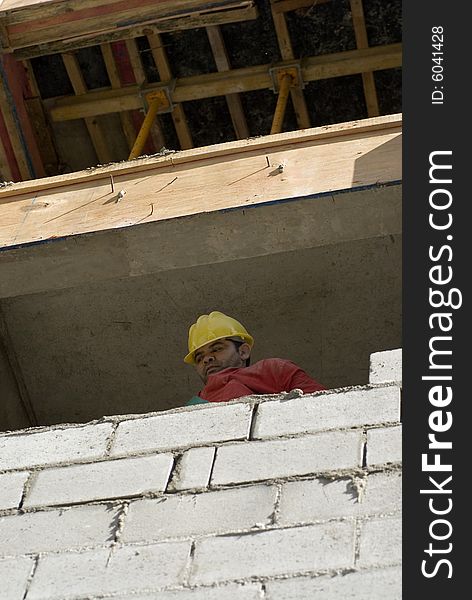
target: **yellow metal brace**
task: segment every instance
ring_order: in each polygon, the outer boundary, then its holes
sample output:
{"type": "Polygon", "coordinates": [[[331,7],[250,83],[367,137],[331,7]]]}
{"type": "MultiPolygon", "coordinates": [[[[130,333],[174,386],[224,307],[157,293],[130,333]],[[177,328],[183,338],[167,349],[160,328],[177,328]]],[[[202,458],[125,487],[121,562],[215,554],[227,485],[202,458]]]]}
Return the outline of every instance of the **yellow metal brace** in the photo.
{"type": "Polygon", "coordinates": [[[270,134],[280,133],[282,130],[282,126],[290,90],[291,87],[297,87],[298,75],[296,68],[279,69],[276,74],[279,91],[276,108],[274,114],[270,134]]]}
{"type": "Polygon", "coordinates": [[[170,106],[169,98],[164,90],[156,90],[145,95],[148,105],[148,110],[129,156],[127,160],[131,160],[141,155],[143,149],[150,132],[151,127],[158,112],[163,109],[168,109],[170,106]]]}

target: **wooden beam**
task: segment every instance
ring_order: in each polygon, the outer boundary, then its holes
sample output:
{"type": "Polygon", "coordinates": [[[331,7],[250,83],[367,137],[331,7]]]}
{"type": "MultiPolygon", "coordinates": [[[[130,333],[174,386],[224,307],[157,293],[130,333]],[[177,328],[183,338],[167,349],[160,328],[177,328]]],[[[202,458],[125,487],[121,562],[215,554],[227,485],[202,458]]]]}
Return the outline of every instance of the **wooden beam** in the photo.
{"type": "Polygon", "coordinates": [[[244,140],[128,162],[36,181],[13,185],[0,190],[0,246],[9,247],[30,242],[140,224],[205,212],[222,210],[325,193],[329,190],[356,189],[401,181],[401,122],[398,117],[380,118],[270,136],[254,140],[244,140]],[[117,192],[123,188],[127,193],[120,202],[116,202],[117,192]],[[313,165],[323,166],[313,178],[313,165]],[[282,176],[278,167],[281,163],[286,164],[282,176]],[[31,210],[31,198],[35,197],[35,209],[31,210]],[[114,180],[114,191],[110,185],[111,175],[114,180]]]}
{"type": "Polygon", "coordinates": [[[296,10],[302,8],[316,7],[318,5],[326,3],[332,0],[271,0],[273,12],[277,14],[296,10]]]}
{"type": "MultiPolygon", "coordinates": [[[[113,54],[112,48],[110,43],[105,43],[100,46],[106,69],[110,82],[112,88],[116,89],[121,88],[121,80],[113,54]]],[[[123,133],[126,139],[129,151],[133,147],[136,137],[136,133],[133,121],[129,112],[120,112],[120,119],[123,133]]]]}
{"type": "MultiPolygon", "coordinates": [[[[401,66],[401,44],[389,45],[306,58],[301,61],[301,69],[302,77],[305,82],[357,74],[367,71],[383,70],[401,66]]],[[[231,70],[227,72],[213,73],[182,78],[176,80],[173,98],[175,102],[179,102],[235,93],[272,88],[273,83],[269,73],[271,67],[282,67],[285,63],[270,64],[231,70]]],[[[142,89],[137,86],[128,86],[119,90],[110,90],[91,92],[83,96],[50,99],[44,102],[49,107],[51,116],[56,121],[68,120],[141,108],[141,100],[139,95],[142,89]]],[[[145,91],[151,91],[158,88],[160,84],[151,84],[145,87],[145,91]]]]}
{"type": "Polygon", "coordinates": [[[338,139],[343,139],[352,135],[359,137],[385,131],[401,131],[403,114],[399,113],[370,119],[366,119],[323,126],[302,131],[298,130],[290,132],[223,143],[205,147],[199,147],[174,153],[165,154],[159,157],[145,157],[129,162],[121,162],[89,169],[41,179],[16,183],[8,188],[0,188],[0,206],[3,199],[30,193],[35,191],[54,189],[61,186],[101,180],[110,174],[127,176],[132,173],[141,173],[149,169],[151,165],[155,168],[165,169],[171,166],[174,170],[177,165],[182,165],[207,158],[229,157],[236,154],[257,151],[269,153],[279,146],[323,141],[327,143],[331,140],[338,139]]]}
{"type": "MultiPolygon", "coordinates": [[[[360,49],[368,48],[368,40],[365,22],[362,0],[350,0],[351,12],[357,47],[360,49]]],[[[374,76],[372,72],[363,72],[362,76],[364,92],[366,102],[368,117],[378,116],[380,114],[374,76]]]]}
{"type": "MultiPolygon", "coordinates": [[[[284,14],[282,13],[278,14],[273,12],[272,16],[281,54],[283,60],[290,60],[294,59],[294,55],[289,33],[284,14]]],[[[296,88],[291,88],[290,93],[295,112],[298,125],[300,129],[309,128],[311,124],[309,115],[304,95],[302,89],[298,87],[296,88]]]]}
{"type": "MultiPolygon", "coordinates": [[[[84,117],[85,123],[98,158],[99,163],[106,163],[111,162],[112,158],[105,135],[102,130],[100,125],[95,117],[84,117]]],[[[77,96],[87,95],[87,88],[76,56],[72,54],[63,54],[62,58],[74,91],[77,96]]]]}
{"type": "MultiPolygon", "coordinates": [[[[135,39],[131,39],[125,41],[130,61],[132,70],[136,81],[140,87],[145,85],[147,79],[141,60],[137,44],[135,39]]],[[[151,126],[150,136],[155,150],[159,152],[166,144],[164,135],[158,115],[151,126]]],[[[140,113],[139,115],[137,131],[139,130],[145,117],[140,113]]]]}
{"type": "MultiPolygon", "coordinates": [[[[227,71],[231,69],[228,57],[222,34],[219,26],[212,26],[206,28],[207,33],[217,68],[219,72],[227,71]]],[[[249,137],[249,131],[241,101],[239,94],[231,94],[225,96],[234,129],[237,139],[243,139],[249,137]]]]}
{"type": "Polygon", "coordinates": [[[0,178],[2,182],[19,181],[21,178],[17,164],[3,117],[1,109],[0,110],[0,178]]]}
{"type": "MultiPolygon", "coordinates": [[[[160,34],[156,34],[147,36],[150,46],[152,55],[156,65],[161,81],[170,83],[173,78],[171,68],[168,59],[160,34]]],[[[188,126],[183,108],[181,104],[175,104],[172,113],[172,117],[179,141],[182,149],[188,149],[193,147],[193,143],[190,131],[188,126]]]]}
{"type": "Polygon", "coordinates": [[[17,167],[21,179],[31,179],[34,175],[31,161],[21,127],[17,108],[9,84],[6,72],[1,57],[0,59],[0,109],[8,138],[6,145],[11,147],[15,164],[10,166],[13,172],[17,167]]]}
{"type": "Polygon", "coordinates": [[[31,91],[31,97],[24,99],[29,116],[32,128],[33,128],[46,174],[51,175],[59,172],[59,158],[54,139],[54,135],[48,119],[48,114],[42,102],[40,92],[33,69],[31,62],[28,60],[23,62],[24,71],[31,91]]]}
{"type": "MultiPolygon", "coordinates": [[[[19,24],[10,24],[6,29],[10,46],[7,51],[12,51],[20,58],[29,58],[43,54],[65,52],[92,45],[150,34],[174,31],[249,20],[257,18],[257,11],[252,0],[243,0],[233,2],[206,4],[204,9],[201,0],[192,11],[184,11],[173,8],[159,9],[155,2],[151,2],[146,11],[142,8],[111,12],[108,16],[94,17],[80,20],[78,11],[66,21],[64,16],[47,19],[39,19],[19,24]],[[197,10],[200,3],[201,10],[197,10]]],[[[115,3],[131,6],[135,3],[142,4],[144,0],[115,3]]],[[[102,6],[89,10],[90,14],[96,13],[102,6]]]]}

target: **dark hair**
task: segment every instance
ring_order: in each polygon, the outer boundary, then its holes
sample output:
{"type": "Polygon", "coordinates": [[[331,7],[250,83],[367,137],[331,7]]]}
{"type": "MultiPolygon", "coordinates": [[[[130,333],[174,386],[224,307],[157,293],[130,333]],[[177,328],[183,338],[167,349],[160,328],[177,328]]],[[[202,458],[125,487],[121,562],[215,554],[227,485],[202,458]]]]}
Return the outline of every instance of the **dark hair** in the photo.
{"type": "MultiPolygon", "coordinates": [[[[240,346],[244,343],[248,343],[247,342],[236,340],[229,338],[228,338],[235,346],[237,350],[238,350],[240,346]]],[[[245,366],[248,367],[250,364],[250,355],[246,360],[245,366]]]]}

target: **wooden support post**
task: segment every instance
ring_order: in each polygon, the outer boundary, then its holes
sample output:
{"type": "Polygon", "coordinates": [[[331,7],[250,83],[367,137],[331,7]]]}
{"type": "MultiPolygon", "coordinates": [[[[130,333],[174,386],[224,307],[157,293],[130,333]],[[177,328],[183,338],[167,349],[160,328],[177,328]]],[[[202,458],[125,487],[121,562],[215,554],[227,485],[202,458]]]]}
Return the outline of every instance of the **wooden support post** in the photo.
{"type": "MultiPolygon", "coordinates": [[[[107,72],[112,89],[116,89],[121,87],[121,80],[113,54],[112,48],[110,43],[101,44],[101,50],[107,72]]],[[[127,141],[129,150],[133,147],[136,136],[135,128],[129,112],[120,112],[120,117],[123,133],[127,141]]]]}
{"type": "MultiPolygon", "coordinates": [[[[98,161],[103,164],[104,163],[112,162],[112,158],[106,138],[96,118],[90,117],[86,117],[84,120],[95,150],[97,155],[98,161]]],[[[62,58],[76,96],[82,95],[87,93],[87,88],[76,57],[74,54],[62,54],[62,58]]]]}
{"type": "MultiPolygon", "coordinates": [[[[350,4],[353,24],[358,49],[363,49],[368,48],[368,41],[364,15],[362,0],[350,0],[350,4]]],[[[380,114],[374,76],[372,72],[364,72],[362,76],[364,92],[366,102],[368,117],[374,117],[380,114]]]]}
{"type": "Polygon", "coordinates": [[[17,164],[14,156],[10,141],[1,110],[0,108],[0,179],[3,181],[18,181],[20,177],[17,164]]]}
{"type": "Polygon", "coordinates": [[[0,70],[0,111],[2,115],[5,128],[6,137],[4,147],[6,154],[9,145],[11,147],[12,155],[8,164],[12,173],[18,173],[20,179],[25,180],[33,178],[34,175],[31,162],[21,128],[16,106],[14,102],[12,94],[7,77],[2,58],[0,58],[2,62],[0,70]]]}
{"type": "MultiPolygon", "coordinates": [[[[140,87],[146,83],[146,75],[141,61],[137,44],[135,39],[130,39],[125,42],[135,80],[140,87]]],[[[165,137],[159,121],[159,116],[156,116],[152,124],[150,132],[150,138],[154,147],[155,151],[158,151],[165,146],[165,137]]],[[[143,118],[139,114],[140,118],[139,129],[142,124],[143,118]]]]}
{"type": "MultiPolygon", "coordinates": [[[[290,60],[294,58],[293,50],[284,13],[275,13],[272,6],[272,16],[281,54],[283,60],[290,60]]],[[[293,105],[295,110],[298,125],[300,129],[309,128],[311,124],[309,115],[302,89],[298,87],[293,87],[290,91],[293,105]]]]}
{"type": "Polygon", "coordinates": [[[46,175],[57,175],[60,169],[59,163],[60,163],[59,157],[55,143],[52,129],[48,120],[48,116],[43,104],[40,93],[30,60],[24,60],[23,65],[31,94],[30,98],[24,99],[30,120],[37,142],[38,148],[40,152],[46,175]]]}
{"type": "MultiPolygon", "coordinates": [[[[147,36],[155,63],[158,70],[161,81],[169,83],[172,79],[172,73],[168,59],[161,38],[160,34],[156,34],[147,36]]],[[[175,104],[172,112],[172,116],[180,144],[182,149],[189,149],[193,147],[192,137],[188,126],[183,108],[181,104],[175,104]]]]}
{"type": "MultiPolygon", "coordinates": [[[[230,94],[225,96],[228,107],[237,139],[244,139],[249,137],[249,131],[243,109],[239,94],[230,94]]],[[[219,26],[206,27],[207,33],[218,71],[221,72],[230,70],[231,69],[222,34],[219,26]]]]}
{"type": "Polygon", "coordinates": [[[295,10],[302,8],[311,7],[331,1],[332,0],[270,0],[273,5],[273,11],[276,13],[283,13],[295,10]]]}

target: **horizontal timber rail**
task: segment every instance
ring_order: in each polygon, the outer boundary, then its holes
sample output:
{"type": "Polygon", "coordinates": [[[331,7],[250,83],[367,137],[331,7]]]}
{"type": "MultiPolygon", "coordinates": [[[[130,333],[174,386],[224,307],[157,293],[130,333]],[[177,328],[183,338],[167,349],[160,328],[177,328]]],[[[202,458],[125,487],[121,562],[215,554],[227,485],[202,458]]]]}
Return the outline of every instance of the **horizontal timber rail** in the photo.
{"type": "Polygon", "coordinates": [[[160,167],[166,168],[170,165],[174,166],[206,159],[223,157],[242,153],[270,151],[276,151],[278,146],[297,145],[309,142],[319,142],[323,143],[331,138],[353,137],[376,132],[401,130],[402,122],[402,113],[312,128],[302,131],[295,131],[224,143],[211,146],[201,147],[160,156],[141,157],[134,160],[110,164],[72,173],[19,182],[0,188],[0,203],[11,201],[15,196],[33,192],[102,179],[109,175],[115,176],[141,172],[160,167]]]}
{"type": "Polygon", "coordinates": [[[119,228],[129,229],[137,225],[204,213],[232,209],[246,209],[251,206],[311,198],[324,197],[338,191],[376,189],[401,181],[401,114],[275,135],[155,156],[122,163],[104,165],[95,169],[10,185],[0,191],[0,248],[13,248],[29,243],[119,228]]]}
{"type": "MultiPolygon", "coordinates": [[[[176,103],[236,93],[272,88],[273,84],[269,69],[274,67],[282,68],[287,64],[293,65],[293,60],[279,63],[257,66],[176,79],[172,100],[176,103]]],[[[319,80],[399,67],[402,61],[402,44],[389,45],[307,58],[300,61],[301,73],[304,82],[319,80]]],[[[144,88],[134,85],[119,89],[113,89],[88,93],[79,97],[69,97],[53,98],[45,101],[53,121],[65,121],[142,108],[141,94],[158,89],[160,84],[153,84],[144,88]]]]}

